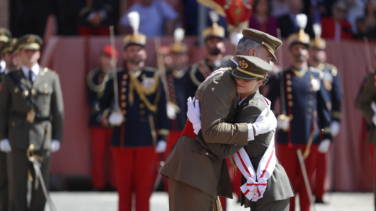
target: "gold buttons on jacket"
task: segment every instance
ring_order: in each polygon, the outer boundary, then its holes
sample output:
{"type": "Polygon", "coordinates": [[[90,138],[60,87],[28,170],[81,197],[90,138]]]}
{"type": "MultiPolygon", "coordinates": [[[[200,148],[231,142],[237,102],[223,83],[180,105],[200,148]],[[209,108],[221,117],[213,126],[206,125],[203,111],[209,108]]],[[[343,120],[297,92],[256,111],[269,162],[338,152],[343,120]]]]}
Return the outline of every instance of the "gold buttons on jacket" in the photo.
{"type": "Polygon", "coordinates": [[[292,90],[291,86],[290,88],[289,86],[287,89],[288,92],[291,92],[292,90]]]}
{"type": "Polygon", "coordinates": [[[206,152],[207,157],[209,154],[209,152],[206,152]]]}
{"type": "Polygon", "coordinates": [[[140,108],[144,108],[145,106],[142,102],[140,105],[140,108]]]}
{"type": "Polygon", "coordinates": [[[12,127],[15,127],[15,122],[12,122],[12,127]]]}
{"type": "Polygon", "coordinates": [[[309,96],[310,99],[313,99],[313,95],[311,93],[309,96]]]}
{"type": "Polygon", "coordinates": [[[26,90],[22,93],[24,95],[22,96],[26,98],[29,94],[30,93],[26,90]]]}
{"type": "Polygon", "coordinates": [[[15,88],[14,91],[16,93],[18,93],[19,90],[17,89],[19,88],[15,88]]]}
{"type": "Polygon", "coordinates": [[[142,109],[140,112],[140,115],[144,115],[145,113],[144,109],[143,111],[142,109]]]}
{"type": "Polygon", "coordinates": [[[121,91],[122,92],[126,92],[126,88],[122,88],[121,91]]]}
{"type": "Polygon", "coordinates": [[[126,99],[126,95],[122,95],[121,98],[121,100],[125,100],[126,99]]]}
{"type": "Polygon", "coordinates": [[[125,86],[126,85],[126,81],[122,81],[122,85],[125,86]]]}
{"type": "Polygon", "coordinates": [[[36,92],[36,90],[34,89],[32,89],[31,92],[34,96],[36,92]]]}
{"type": "Polygon", "coordinates": [[[287,98],[291,100],[293,97],[290,93],[287,97],[289,97],[287,98]]]}
{"type": "Polygon", "coordinates": [[[309,101],[308,103],[310,107],[311,106],[313,105],[313,101],[309,101]]]}
{"type": "Polygon", "coordinates": [[[124,109],[125,108],[127,104],[125,103],[127,102],[122,102],[121,105],[124,109]]]}
{"type": "Polygon", "coordinates": [[[293,102],[289,101],[291,102],[288,102],[288,104],[291,108],[293,106],[293,102]]]}
{"type": "Polygon", "coordinates": [[[287,85],[291,85],[292,84],[291,80],[288,80],[287,83],[287,85]]]}

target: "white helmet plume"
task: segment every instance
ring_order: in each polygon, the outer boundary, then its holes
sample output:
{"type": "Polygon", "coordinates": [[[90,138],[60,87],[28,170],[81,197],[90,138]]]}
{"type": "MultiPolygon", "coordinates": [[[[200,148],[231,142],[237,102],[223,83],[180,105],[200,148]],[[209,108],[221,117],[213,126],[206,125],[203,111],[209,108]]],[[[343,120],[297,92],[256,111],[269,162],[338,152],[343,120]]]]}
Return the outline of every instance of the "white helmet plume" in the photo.
{"type": "Polygon", "coordinates": [[[128,19],[131,27],[133,28],[134,32],[134,33],[138,33],[139,26],[140,22],[140,16],[138,12],[137,11],[133,11],[128,14],[128,19]]]}
{"type": "Polygon", "coordinates": [[[297,25],[298,25],[300,29],[305,29],[307,22],[307,16],[304,14],[298,14],[297,16],[296,14],[297,25]]]}
{"type": "Polygon", "coordinates": [[[175,28],[174,35],[175,42],[180,42],[184,39],[184,35],[185,33],[184,29],[181,28],[177,28],[176,30],[175,28]]]}
{"type": "Polygon", "coordinates": [[[321,37],[322,29],[320,24],[314,24],[313,27],[314,33],[316,37],[321,37]]]}
{"type": "Polygon", "coordinates": [[[219,16],[217,12],[216,14],[216,12],[212,10],[211,12],[210,10],[210,18],[213,24],[217,23],[219,19],[219,16]]]}

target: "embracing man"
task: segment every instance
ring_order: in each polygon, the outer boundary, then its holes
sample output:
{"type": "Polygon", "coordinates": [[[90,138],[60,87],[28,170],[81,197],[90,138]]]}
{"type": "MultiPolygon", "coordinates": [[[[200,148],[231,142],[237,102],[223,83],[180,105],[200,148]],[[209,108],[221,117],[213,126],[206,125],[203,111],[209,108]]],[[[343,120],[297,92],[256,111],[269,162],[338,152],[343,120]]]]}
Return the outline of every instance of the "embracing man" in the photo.
{"type": "MultiPolygon", "coordinates": [[[[217,195],[232,198],[232,192],[228,170],[225,158],[229,157],[245,146],[251,141],[255,140],[255,136],[267,133],[275,128],[275,119],[274,115],[261,115],[259,119],[254,123],[233,123],[240,100],[237,91],[237,85],[232,75],[232,69],[238,69],[238,58],[234,57],[227,65],[228,68],[221,68],[206,79],[198,89],[195,96],[199,101],[199,107],[203,115],[200,121],[199,112],[195,115],[190,115],[190,121],[188,121],[181,137],[172,150],[161,172],[161,174],[169,178],[170,204],[170,210],[174,211],[195,210],[211,210],[215,208],[217,195]]],[[[276,61],[274,51],[282,45],[281,41],[276,38],[262,32],[251,29],[243,29],[243,38],[239,41],[235,54],[257,57],[267,62],[276,61]]],[[[293,196],[291,187],[282,189],[277,193],[287,198],[293,196]]],[[[187,112],[196,112],[193,108],[187,112]]],[[[280,199],[282,197],[274,197],[280,199]]]]}

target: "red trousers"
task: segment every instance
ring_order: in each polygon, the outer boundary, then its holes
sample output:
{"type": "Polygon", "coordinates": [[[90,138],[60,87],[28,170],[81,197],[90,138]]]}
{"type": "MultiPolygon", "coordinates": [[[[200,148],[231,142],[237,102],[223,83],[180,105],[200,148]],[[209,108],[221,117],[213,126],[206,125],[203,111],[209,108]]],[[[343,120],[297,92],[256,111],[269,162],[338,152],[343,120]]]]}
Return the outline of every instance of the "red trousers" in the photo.
{"type": "Polygon", "coordinates": [[[92,161],[91,172],[92,184],[94,189],[102,190],[102,189],[106,188],[107,179],[106,178],[106,172],[109,172],[108,177],[109,175],[109,183],[112,188],[116,189],[116,180],[115,171],[113,163],[113,159],[111,151],[109,149],[112,133],[112,128],[96,127],[90,127],[91,135],[91,147],[92,161]]]}
{"type": "MultiPolygon", "coordinates": [[[[311,204],[307,192],[299,162],[297,155],[297,149],[301,149],[303,154],[305,150],[306,145],[295,145],[291,148],[288,147],[287,144],[277,144],[277,156],[283,167],[284,167],[287,174],[293,187],[294,191],[299,193],[300,205],[300,211],[310,211],[310,206],[311,204]]],[[[317,149],[319,145],[312,145],[310,150],[310,154],[305,160],[305,165],[308,177],[310,181],[310,185],[312,186],[312,177],[316,166],[318,153],[317,149]]],[[[295,211],[295,196],[290,199],[290,211],[295,211]]]]}
{"type": "MultiPolygon", "coordinates": [[[[168,160],[167,159],[174,145],[178,140],[181,136],[182,135],[182,131],[180,130],[170,130],[169,133],[167,143],[166,152],[165,150],[164,160],[168,160]]],[[[168,192],[168,179],[166,178],[164,178],[164,187],[166,192],[168,192]]]]}
{"type": "Polygon", "coordinates": [[[99,36],[108,36],[110,34],[109,27],[110,26],[98,27],[88,27],[80,26],[78,30],[79,30],[79,35],[84,36],[88,36],[92,35],[99,36]]]}
{"type": "Polygon", "coordinates": [[[327,153],[320,153],[318,152],[317,160],[316,173],[315,196],[315,198],[319,200],[322,200],[324,195],[326,191],[325,184],[327,176],[327,168],[328,162],[327,153]]]}
{"type": "Polygon", "coordinates": [[[153,146],[148,147],[112,147],[112,151],[114,156],[117,180],[117,187],[119,199],[119,211],[132,211],[132,194],[135,194],[136,203],[135,207],[137,211],[149,211],[149,199],[151,195],[152,185],[151,175],[152,173],[152,167],[155,155],[155,150],[153,146]]]}

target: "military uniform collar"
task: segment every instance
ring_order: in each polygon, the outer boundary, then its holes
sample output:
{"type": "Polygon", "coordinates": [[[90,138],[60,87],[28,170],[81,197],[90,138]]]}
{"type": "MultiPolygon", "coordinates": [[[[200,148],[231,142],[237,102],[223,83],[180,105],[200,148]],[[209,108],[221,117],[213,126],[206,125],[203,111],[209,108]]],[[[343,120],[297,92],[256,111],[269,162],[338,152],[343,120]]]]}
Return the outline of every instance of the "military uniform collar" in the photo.
{"type": "Polygon", "coordinates": [[[260,95],[259,91],[257,90],[256,92],[239,101],[238,106],[239,104],[239,108],[245,107],[245,106],[249,105],[249,101],[255,99],[259,97],[260,95]]]}
{"type": "MultiPolygon", "coordinates": [[[[34,76],[38,76],[38,75],[40,71],[40,67],[38,63],[36,63],[31,69],[31,71],[36,75],[34,76]]],[[[21,68],[23,73],[24,73],[25,77],[28,77],[30,68],[29,68],[25,66],[23,64],[21,68]]]]}
{"type": "Polygon", "coordinates": [[[300,70],[295,68],[292,66],[291,65],[291,70],[296,76],[301,78],[302,77],[303,77],[308,70],[308,66],[305,67],[301,69],[300,70]]]}

